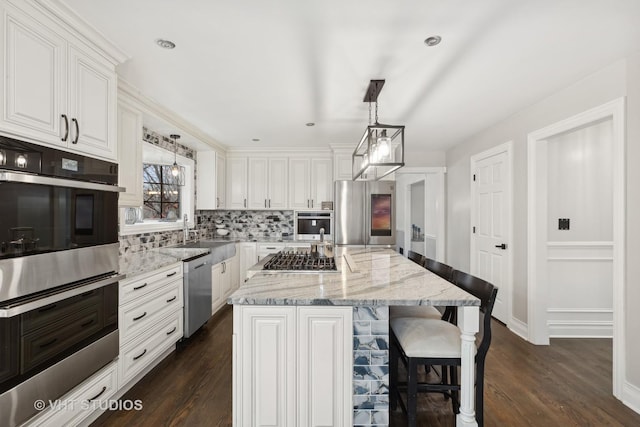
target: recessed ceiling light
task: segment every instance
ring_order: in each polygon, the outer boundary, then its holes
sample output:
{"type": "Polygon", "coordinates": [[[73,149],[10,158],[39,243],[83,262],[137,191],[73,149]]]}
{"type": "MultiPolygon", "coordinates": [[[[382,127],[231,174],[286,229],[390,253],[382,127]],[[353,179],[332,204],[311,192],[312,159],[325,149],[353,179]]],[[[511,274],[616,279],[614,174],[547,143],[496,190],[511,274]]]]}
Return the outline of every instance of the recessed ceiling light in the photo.
{"type": "Polygon", "coordinates": [[[307,125],[305,126],[310,127],[315,126],[315,123],[313,122],[309,122],[305,124],[307,125]]]}
{"type": "Polygon", "coordinates": [[[158,46],[165,49],[173,49],[177,46],[172,41],[168,40],[160,39],[156,39],[155,41],[158,46]]]}
{"type": "Polygon", "coordinates": [[[261,140],[258,138],[253,138],[252,141],[254,142],[258,142],[261,140]]]}
{"type": "Polygon", "coordinates": [[[442,39],[441,37],[436,35],[437,36],[431,36],[425,39],[424,42],[426,45],[430,47],[438,45],[441,41],[442,39]]]}

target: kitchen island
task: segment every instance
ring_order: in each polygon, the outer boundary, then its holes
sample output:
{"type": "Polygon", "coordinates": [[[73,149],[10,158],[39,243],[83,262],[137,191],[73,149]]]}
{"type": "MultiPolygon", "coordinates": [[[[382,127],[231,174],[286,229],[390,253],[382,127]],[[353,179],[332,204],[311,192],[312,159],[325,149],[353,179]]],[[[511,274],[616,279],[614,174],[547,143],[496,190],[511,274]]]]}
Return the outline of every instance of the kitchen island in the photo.
{"type": "Polygon", "coordinates": [[[265,272],[256,267],[249,271],[249,278],[227,301],[234,306],[233,402],[235,426],[273,425],[286,426],[331,425],[388,425],[389,383],[389,340],[388,309],[390,305],[412,305],[457,306],[462,339],[461,396],[460,413],[457,417],[457,426],[475,426],[473,370],[475,350],[475,334],[478,330],[478,299],[391,250],[385,249],[337,248],[335,255],[338,272],[265,272]]]}

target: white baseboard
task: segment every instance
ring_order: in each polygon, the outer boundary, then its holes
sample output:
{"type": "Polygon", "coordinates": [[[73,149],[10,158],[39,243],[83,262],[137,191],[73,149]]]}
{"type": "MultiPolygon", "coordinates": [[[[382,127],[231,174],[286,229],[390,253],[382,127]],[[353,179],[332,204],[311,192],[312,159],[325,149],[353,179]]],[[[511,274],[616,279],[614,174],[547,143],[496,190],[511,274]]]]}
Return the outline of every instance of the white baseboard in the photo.
{"type": "Polygon", "coordinates": [[[529,335],[528,330],[528,325],[515,317],[511,317],[508,323],[508,329],[526,341],[529,341],[528,336],[529,335]]]}
{"type": "Polygon", "coordinates": [[[640,388],[626,381],[625,380],[623,387],[623,391],[622,402],[631,409],[636,412],[640,414],[640,388]]]}

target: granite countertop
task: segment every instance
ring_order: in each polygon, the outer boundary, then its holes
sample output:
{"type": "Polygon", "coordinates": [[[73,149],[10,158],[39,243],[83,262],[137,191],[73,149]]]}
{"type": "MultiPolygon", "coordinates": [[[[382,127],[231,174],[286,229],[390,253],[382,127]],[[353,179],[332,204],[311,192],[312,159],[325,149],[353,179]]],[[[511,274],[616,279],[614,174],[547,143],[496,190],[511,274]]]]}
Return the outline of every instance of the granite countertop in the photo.
{"type": "Polygon", "coordinates": [[[357,305],[364,306],[387,305],[437,305],[478,306],[480,301],[454,285],[389,249],[336,248],[336,262],[339,272],[327,272],[323,273],[309,272],[298,273],[282,272],[278,273],[253,270],[254,275],[226,300],[230,304],[305,305],[357,305]]]}
{"type": "Polygon", "coordinates": [[[119,262],[120,274],[124,274],[128,278],[132,277],[165,267],[195,256],[208,253],[211,250],[207,248],[187,248],[165,247],[132,254],[120,258],[119,262]]]}

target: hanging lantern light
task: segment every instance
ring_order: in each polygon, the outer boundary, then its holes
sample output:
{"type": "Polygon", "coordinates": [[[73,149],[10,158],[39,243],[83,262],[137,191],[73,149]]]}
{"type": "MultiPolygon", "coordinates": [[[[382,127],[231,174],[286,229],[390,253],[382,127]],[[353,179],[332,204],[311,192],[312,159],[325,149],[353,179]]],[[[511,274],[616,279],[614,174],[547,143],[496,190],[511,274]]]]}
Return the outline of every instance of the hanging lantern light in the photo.
{"type": "Polygon", "coordinates": [[[385,80],[371,80],[363,101],[369,103],[369,124],[354,151],[352,157],[352,180],[377,180],[404,166],[404,126],[398,125],[386,125],[378,123],[378,96],[385,80]],[[375,122],[372,123],[371,111],[372,103],[375,107],[375,122]]]}

